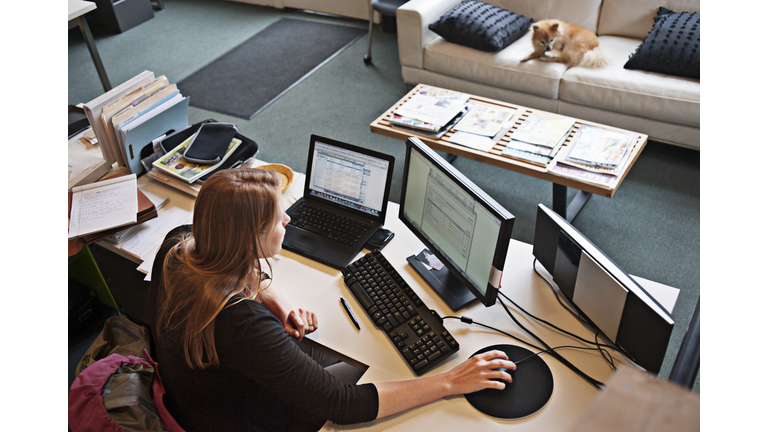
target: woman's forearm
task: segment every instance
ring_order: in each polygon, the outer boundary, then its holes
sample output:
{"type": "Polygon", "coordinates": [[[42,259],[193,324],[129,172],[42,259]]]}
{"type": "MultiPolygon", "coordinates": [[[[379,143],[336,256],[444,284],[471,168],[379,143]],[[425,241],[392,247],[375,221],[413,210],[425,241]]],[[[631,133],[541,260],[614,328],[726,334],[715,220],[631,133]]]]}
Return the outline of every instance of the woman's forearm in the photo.
{"type": "Polygon", "coordinates": [[[515,364],[509,360],[503,351],[494,350],[482,353],[467,360],[445,373],[429,377],[405,381],[375,383],[379,396],[379,408],[377,419],[385,417],[422,405],[429,403],[444,397],[475,392],[487,388],[502,390],[506,384],[495,379],[500,379],[508,383],[512,381],[511,375],[499,369],[516,370],[515,364]]]}

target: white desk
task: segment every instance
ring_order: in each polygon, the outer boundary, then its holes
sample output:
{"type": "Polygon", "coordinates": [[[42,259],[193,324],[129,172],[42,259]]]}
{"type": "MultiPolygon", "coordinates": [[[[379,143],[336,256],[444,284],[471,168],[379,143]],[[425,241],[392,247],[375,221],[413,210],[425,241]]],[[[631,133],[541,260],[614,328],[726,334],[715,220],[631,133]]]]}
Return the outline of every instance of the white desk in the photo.
{"type": "Polygon", "coordinates": [[[95,66],[100,80],[105,92],[109,91],[112,88],[107,75],[94,41],[87,21],[84,16],[88,12],[97,8],[94,2],[79,0],[68,0],[68,28],[70,29],[75,26],[79,26],[82,34],[95,66]]]}
{"type": "MultiPolygon", "coordinates": [[[[309,308],[318,314],[319,330],[308,336],[312,340],[369,366],[360,383],[415,378],[384,332],[377,329],[345,285],[339,271],[283,249],[272,263],[275,287],[281,289],[294,306],[309,308]],[[346,299],[361,325],[361,331],[355,328],[340,304],[340,296],[346,299]]],[[[323,430],[415,430],[419,428],[435,427],[452,430],[480,430],[559,431],[567,429],[597,394],[597,390],[562,364],[545,353],[542,357],[549,366],[554,378],[554,392],[549,402],[537,413],[522,420],[501,420],[484,415],[475,409],[461,396],[444,399],[382,420],[355,426],[326,425],[323,430]]],[[[383,249],[383,253],[426,304],[443,316],[468,316],[481,323],[498,328],[532,342],[528,336],[511,321],[500,304],[487,308],[478,302],[456,314],[439,299],[407,262],[406,257],[422,249],[423,245],[398,219],[399,204],[390,203],[385,226],[396,233],[394,239],[383,249]]],[[[502,281],[502,292],[531,313],[589,340],[594,337],[558,304],[549,288],[533,271],[532,246],[511,239],[502,281]]],[[[480,349],[493,344],[521,345],[516,341],[479,326],[465,324],[458,320],[446,319],[445,326],[460,344],[460,351],[427,375],[448,371],[480,349]]],[[[602,382],[606,382],[613,372],[596,351],[560,350],[561,354],[587,374],[602,382]]],[[[564,345],[583,345],[579,342],[541,325],[512,308],[517,319],[553,347],[564,345]]],[[[670,311],[677,298],[679,290],[639,278],[635,278],[670,311]]],[[[192,206],[192,197],[170,191],[167,187],[144,179],[146,187],[162,187],[167,195],[175,194],[169,205],[192,206]]],[[[295,201],[303,187],[301,180],[283,195],[289,203],[295,201]]],[[[616,364],[627,363],[621,356],[612,352],[616,364]]],[[[546,275],[546,271],[539,266],[540,273],[546,275]]]]}

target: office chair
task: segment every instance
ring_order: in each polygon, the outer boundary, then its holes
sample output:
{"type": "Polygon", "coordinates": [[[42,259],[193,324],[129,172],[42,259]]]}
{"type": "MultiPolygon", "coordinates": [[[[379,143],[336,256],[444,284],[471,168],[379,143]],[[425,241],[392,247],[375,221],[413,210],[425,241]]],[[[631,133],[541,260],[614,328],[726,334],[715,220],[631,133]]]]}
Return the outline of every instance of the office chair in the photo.
{"type": "Polygon", "coordinates": [[[364,58],[364,63],[369,66],[372,62],[371,50],[373,25],[374,15],[374,11],[377,11],[384,16],[395,17],[398,8],[410,0],[371,0],[370,9],[368,41],[368,54],[364,58]]]}

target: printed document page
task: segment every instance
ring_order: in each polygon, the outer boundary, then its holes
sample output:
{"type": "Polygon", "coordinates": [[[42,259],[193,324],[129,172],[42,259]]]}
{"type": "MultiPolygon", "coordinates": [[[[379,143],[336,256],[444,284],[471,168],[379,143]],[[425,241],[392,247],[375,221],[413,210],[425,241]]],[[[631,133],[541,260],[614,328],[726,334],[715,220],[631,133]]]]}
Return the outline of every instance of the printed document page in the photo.
{"type": "Polygon", "coordinates": [[[87,185],[73,188],[72,206],[70,215],[69,238],[73,238],[137,222],[138,203],[136,174],[129,175],[87,185]]]}

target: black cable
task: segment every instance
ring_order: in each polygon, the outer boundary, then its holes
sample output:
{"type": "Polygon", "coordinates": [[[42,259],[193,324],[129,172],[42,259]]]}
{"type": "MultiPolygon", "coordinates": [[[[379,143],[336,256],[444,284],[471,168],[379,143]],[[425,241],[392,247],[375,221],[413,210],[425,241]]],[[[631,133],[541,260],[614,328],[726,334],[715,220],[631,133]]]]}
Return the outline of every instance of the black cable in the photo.
{"type": "Polygon", "coordinates": [[[599,390],[605,385],[601,382],[596,380],[586,374],[555,351],[542,340],[522,325],[513,315],[505,303],[499,299],[499,302],[510,317],[519,327],[547,349],[550,350],[550,354],[585,380],[599,390]]]}
{"type": "Polygon", "coordinates": [[[528,342],[516,336],[499,329],[477,322],[475,322],[472,318],[463,316],[462,317],[450,316],[446,316],[442,319],[452,318],[450,319],[458,319],[465,323],[478,325],[487,328],[505,335],[533,348],[538,350],[547,351],[542,348],[528,342]]]}
{"type": "Polygon", "coordinates": [[[595,345],[599,345],[598,343],[587,340],[579,336],[565,330],[547,321],[533,315],[528,312],[517,304],[511,299],[499,290],[499,294],[509,301],[513,305],[521,311],[530,317],[559,331],[572,337],[588,344],[595,345]]]}
{"type": "MultiPolygon", "coordinates": [[[[555,347],[550,350],[542,348],[523,340],[518,337],[504,331],[482,323],[473,320],[472,318],[464,316],[460,317],[454,316],[446,316],[441,319],[455,319],[460,320],[465,323],[478,325],[497,332],[514,339],[522,343],[538,350],[538,352],[521,360],[514,362],[517,364],[543,353],[550,353],[551,350],[564,349],[568,348],[591,351],[605,351],[605,348],[594,348],[574,346],[561,346],[555,347]]],[[[615,366],[612,360],[606,359],[615,371],[615,366]]],[[[611,354],[606,352],[609,356],[611,354]]]]}
{"type": "MultiPolygon", "coordinates": [[[[535,264],[538,259],[534,258],[533,265],[534,271],[537,275],[550,289],[557,300],[561,305],[565,309],[569,312],[584,325],[593,329],[596,333],[596,342],[592,342],[570,333],[553,325],[530,314],[526,311],[516,304],[503,293],[500,291],[498,292],[519,309],[529,316],[562,332],[589,344],[600,346],[605,346],[615,350],[631,361],[637,363],[634,357],[629,354],[621,347],[614,343],[606,344],[600,344],[597,340],[598,334],[603,334],[606,339],[610,340],[589,318],[585,316],[579,311],[578,313],[572,310],[562,302],[560,296],[552,285],[538,271],[535,264]]],[[[615,368],[614,363],[606,358],[607,361],[615,368]]]]}

